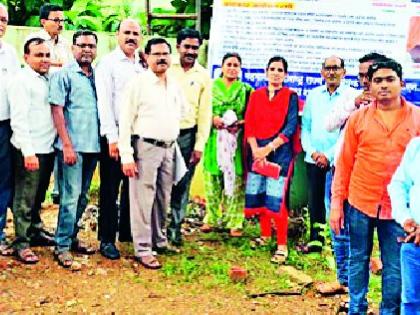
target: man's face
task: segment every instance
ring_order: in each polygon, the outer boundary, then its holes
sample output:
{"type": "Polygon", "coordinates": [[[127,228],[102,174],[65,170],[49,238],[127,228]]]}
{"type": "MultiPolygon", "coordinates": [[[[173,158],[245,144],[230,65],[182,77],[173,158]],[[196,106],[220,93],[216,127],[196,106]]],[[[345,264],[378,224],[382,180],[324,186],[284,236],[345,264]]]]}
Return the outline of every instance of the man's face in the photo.
{"type": "Polygon", "coordinates": [[[84,65],[90,65],[96,57],[96,53],[97,49],[95,37],[91,35],[83,35],[76,38],[76,44],[72,46],[72,49],[74,57],[79,64],[84,65]]]}
{"type": "Polygon", "coordinates": [[[8,22],[8,13],[6,9],[4,7],[0,6],[0,37],[1,39],[4,35],[6,31],[8,22]]]}
{"type": "Polygon", "coordinates": [[[51,11],[49,14],[48,19],[41,19],[41,23],[46,32],[51,36],[55,36],[59,35],[62,31],[64,27],[64,15],[63,11],[51,11]]]}
{"type": "Polygon", "coordinates": [[[325,60],[321,73],[322,77],[325,79],[327,87],[328,86],[333,86],[337,87],[340,85],[341,81],[345,74],[345,69],[341,67],[341,62],[339,58],[335,57],[330,57],[325,60]]]}
{"type": "Polygon", "coordinates": [[[48,73],[50,66],[50,51],[48,47],[45,43],[38,44],[32,43],[29,47],[29,54],[24,54],[24,58],[27,64],[36,72],[42,75],[48,73]]]}
{"type": "Polygon", "coordinates": [[[359,64],[359,75],[358,73],[359,78],[359,82],[365,92],[369,90],[370,83],[367,75],[369,66],[374,63],[372,62],[374,61],[368,61],[359,64]]]}
{"type": "Polygon", "coordinates": [[[370,90],[372,94],[378,102],[392,100],[400,97],[403,83],[399,78],[396,72],[390,69],[382,68],[374,72],[372,79],[370,83],[370,90]]]}
{"type": "Polygon", "coordinates": [[[183,65],[187,65],[192,66],[195,62],[198,56],[198,52],[200,45],[199,40],[196,38],[187,38],[183,40],[179,43],[181,44],[177,45],[177,50],[180,56],[181,64],[183,65]]]}
{"type": "Polygon", "coordinates": [[[146,55],[148,67],[156,74],[161,74],[166,72],[169,67],[171,63],[170,56],[170,51],[168,46],[164,43],[160,44],[156,44],[151,46],[151,49],[150,54],[146,55]]]}
{"type": "Polygon", "coordinates": [[[118,31],[117,36],[118,43],[122,51],[128,56],[133,56],[137,48],[138,48],[141,36],[141,30],[139,24],[134,21],[128,20],[122,22],[118,31]]]}

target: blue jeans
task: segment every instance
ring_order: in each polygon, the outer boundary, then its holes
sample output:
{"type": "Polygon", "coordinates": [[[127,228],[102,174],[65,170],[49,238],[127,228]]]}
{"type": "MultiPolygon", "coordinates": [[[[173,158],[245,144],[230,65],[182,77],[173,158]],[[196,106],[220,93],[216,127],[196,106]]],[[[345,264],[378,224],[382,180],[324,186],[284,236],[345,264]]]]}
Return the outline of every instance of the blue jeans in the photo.
{"type": "Polygon", "coordinates": [[[349,314],[365,314],[367,310],[368,306],[366,295],[368,291],[369,277],[369,263],[372,250],[374,228],[377,228],[381,258],[383,264],[382,281],[382,301],[380,305],[380,314],[399,314],[401,299],[401,280],[400,245],[396,238],[404,236],[404,232],[400,225],[393,220],[383,220],[369,217],[349,204],[347,216],[348,215],[350,242],[349,277],[349,291],[350,299],[349,314]]]}
{"type": "Polygon", "coordinates": [[[402,298],[401,311],[402,315],[416,315],[420,314],[420,247],[415,245],[414,243],[403,243],[401,249],[401,262],[402,284],[402,298]]]}
{"type": "Polygon", "coordinates": [[[56,245],[56,252],[61,252],[70,250],[71,245],[76,239],[78,229],[77,224],[81,217],[88,203],[88,193],[92,177],[95,170],[98,158],[98,154],[92,153],[82,153],[76,152],[77,158],[77,162],[71,166],[64,163],[62,151],[58,151],[57,159],[58,163],[58,182],[60,198],[60,202],[57,229],[55,237],[56,245]]]}
{"type": "MultiPolygon", "coordinates": [[[[336,263],[336,269],[338,282],[342,285],[348,287],[348,275],[349,253],[350,248],[349,231],[347,216],[347,212],[348,204],[346,203],[344,207],[344,213],[345,219],[344,228],[341,230],[339,235],[336,235],[332,230],[331,233],[332,244],[336,263]]],[[[332,174],[332,170],[329,170],[326,175],[325,194],[324,200],[326,211],[326,220],[329,224],[330,211],[331,197],[331,188],[333,175],[332,174]]]]}
{"type": "Polygon", "coordinates": [[[4,229],[6,225],[7,208],[10,204],[13,190],[12,171],[12,154],[10,141],[11,133],[10,120],[0,121],[0,187],[0,241],[6,240],[5,239],[4,229]]]}

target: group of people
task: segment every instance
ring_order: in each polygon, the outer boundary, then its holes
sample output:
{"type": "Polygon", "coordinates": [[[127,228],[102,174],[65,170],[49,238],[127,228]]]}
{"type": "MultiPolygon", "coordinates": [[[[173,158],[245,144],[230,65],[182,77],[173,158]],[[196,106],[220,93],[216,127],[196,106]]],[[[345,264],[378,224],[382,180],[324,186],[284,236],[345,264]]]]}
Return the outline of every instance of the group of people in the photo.
{"type": "MultiPolygon", "coordinates": [[[[74,32],[72,46],[60,34],[63,29],[64,16],[62,7],[46,4],[40,10],[41,31],[30,35],[24,44],[25,67],[21,69],[14,48],[0,41],[0,191],[0,250],[2,254],[12,253],[24,263],[36,263],[39,259],[30,246],[55,245],[54,256],[60,265],[68,269],[73,263],[72,253],[93,254],[96,250],[78,239],[78,222],[87,206],[90,183],[98,161],[100,166],[99,229],[100,253],[109,260],[121,257],[115,241],[133,241],[134,257],[146,268],[157,269],[161,267],[157,254],[178,251],[183,242],[181,226],[185,215],[191,181],[197,163],[203,158],[206,213],[201,231],[208,232],[220,226],[228,228],[232,237],[241,237],[245,218],[258,216],[262,235],[256,242],[264,245],[275,234],[277,247],[271,259],[273,263],[285,263],[288,256],[287,238],[288,222],[287,192],[293,169],[300,129],[309,185],[310,243],[297,248],[303,253],[320,252],[324,241],[321,225],[330,220],[339,288],[348,288],[350,297],[349,314],[366,314],[370,259],[373,243],[373,233],[376,226],[383,265],[383,299],[381,307],[382,314],[397,314],[401,304],[406,315],[420,312],[419,281],[417,275],[420,270],[420,206],[418,196],[419,182],[420,110],[400,96],[403,84],[401,64],[383,55],[371,52],[360,59],[359,76],[362,91],[346,86],[342,81],[346,73],[344,59],[331,55],[321,64],[321,74],[326,84],[309,91],[300,122],[299,109],[303,103],[295,92],[283,84],[288,72],[288,62],[281,56],[271,57],[266,66],[267,86],[256,90],[240,80],[242,59],[238,53],[226,53],[221,62],[221,75],[212,82],[207,71],[196,61],[202,41],[199,31],[184,29],[178,33],[176,48],[180,58],[171,63],[172,46],[163,38],[151,38],[140,55],[141,26],[133,19],[121,20],[116,35],[118,45],[93,68],[98,39],[95,33],[85,30],[74,32]],[[59,212],[55,236],[43,228],[40,210],[56,162],[55,181],[58,186],[59,212]],[[4,230],[8,205],[13,211],[15,239],[11,247],[5,241],[4,230]]],[[[0,4],[0,39],[4,35],[8,20],[7,8],[0,4]]]]}

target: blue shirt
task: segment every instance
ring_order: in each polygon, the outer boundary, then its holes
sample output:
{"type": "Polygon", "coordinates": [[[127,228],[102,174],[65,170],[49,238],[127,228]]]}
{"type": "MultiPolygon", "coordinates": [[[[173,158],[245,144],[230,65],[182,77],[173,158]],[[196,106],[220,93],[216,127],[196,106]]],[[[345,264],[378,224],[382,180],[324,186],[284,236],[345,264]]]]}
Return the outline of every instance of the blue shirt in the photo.
{"type": "Polygon", "coordinates": [[[314,152],[321,152],[327,157],[330,163],[332,163],[334,158],[336,144],[338,140],[340,131],[337,129],[330,132],[327,131],[327,117],[335,106],[341,106],[348,96],[349,92],[354,90],[350,87],[342,84],[330,95],[325,84],[315,88],[308,93],[303,113],[301,138],[303,150],[306,152],[305,161],[309,163],[315,164],[311,157],[314,152]]]}
{"type": "MultiPolygon", "coordinates": [[[[96,153],[100,151],[99,138],[99,127],[96,92],[93,71],[90,77],[86,76],[76,61],[74,61],[51,75],[49,87],[49,103],[54,105],[63,106],[66,127],[74,149],[76,152],[89,153],[96,153]]],[[[55,144],[56,149],[62,150],[62,143],[59,137],[55,144]]]]}
{"type": "Polygon", "coordinates": [[[420,224],[420,137],[415,137],[408,144],[400,164],[393,176],[391,181],[387,188],[390,196],[392,208],[392,215],[395,220],[402,225],[408,219],[413,219],[418,224],[420,224]]]}

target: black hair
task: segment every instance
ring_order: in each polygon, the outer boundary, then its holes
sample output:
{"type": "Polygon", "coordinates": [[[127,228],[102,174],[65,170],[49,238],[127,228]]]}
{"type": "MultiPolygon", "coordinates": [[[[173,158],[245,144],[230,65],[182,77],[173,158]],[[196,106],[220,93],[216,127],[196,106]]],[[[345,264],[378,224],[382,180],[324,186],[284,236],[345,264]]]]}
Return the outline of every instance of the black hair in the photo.
{"type": "Polygon", "coordinates": [[[193,29],[187,28],[185,28],[178,32],[177,37],[177,45],[180,45],[182,41],[188,38],[198,39],[200,46],[202,43],[202,38],[199,31],[193,29]]]}
{"type": "Polygon", "coordinates": [[[272,63],[277,62],[281,62],[283,64],[284,72],[287,73],[288,69],[288,64],[285,58],[280,56],[273,56],[275,57],[271,57],[268,62],[267,65],[266,69],[268,69],[272,63]]]}
{"type": "Polygon", "coordinates": [[[373,75],[374,73],[380,69],[390,69],[396,72],[396,73],[400,80],[402,80],[402,66],[398,62],[391,58],[387,58],[380,61],[374,63],[369,66],[368,73],[367,73],[369,81],[372,81],[373,75]]]}
{"type": "Polygon", "coordinates": [[[385,55],[374,52],[372,52],[365,55],[358,60],[360,62],[358,63],[363,63],[371,61],[376,62],[386,59],[388,58],[385,55]]]}
{"type": "Polygon", "coordinates": [[[81,36],[92,36],[95,38],[96,44],[98,41],[97,35],[92,31],[88,30],[77,30],[73,35],[73,45],[76,45],[77,38],[81,36]]]}
{"type": "Polygon", "coordinates": [[[39,19],[48,19],[50,12],[63,11],[64,11],[62,7],[58,5],[50,4],[45,4],[40,7],[39,19]]]}
{"type": "Polygon", "coordinates": [[[222,61],[222,65],[223,65],[225,61],[229,58],[234,58],[238,59],[240,64],[242,64],[242,60],[239,54],[237,53],[227,53],[223,56],[222,61]]]}
{"type": "Polygon", "coordinates": [[[332,58],[336,58],[340,60],[340,67],[343,68],[345,67],[345,64],[344,59],[336,56],[331,56],[326,58],[325,58],[323,63],[322,64],[322,68],[325,68],[325,63],[327,59],[332,58]]]}
{"type": "Polygon", "coordinates": [[[30,45],[35,44],[35,45],[39,45],[45,42],[45,40],[41,38],[37,37],[33,37],[35,38],[31,38],[25,42],[24,47],[24,54],[30,54],[30,45]]]}
{"type": "Polygon", "coordinates": [[[165,44],[168,46],[170,54],[172,51],[172,49],[170,44],[163,38],[152,38],[146,43],[145,50],[145,54],[150,54],[151,50],[152,45],[165,44]]]}

